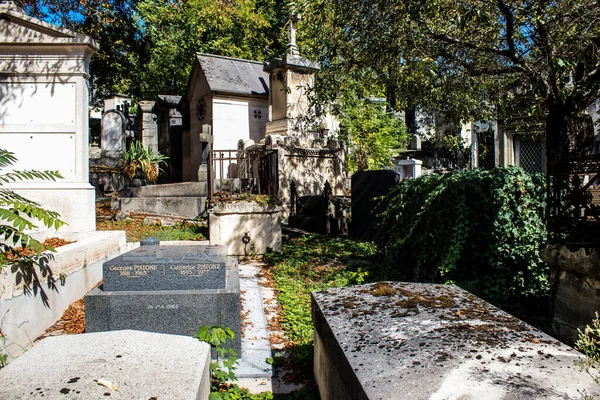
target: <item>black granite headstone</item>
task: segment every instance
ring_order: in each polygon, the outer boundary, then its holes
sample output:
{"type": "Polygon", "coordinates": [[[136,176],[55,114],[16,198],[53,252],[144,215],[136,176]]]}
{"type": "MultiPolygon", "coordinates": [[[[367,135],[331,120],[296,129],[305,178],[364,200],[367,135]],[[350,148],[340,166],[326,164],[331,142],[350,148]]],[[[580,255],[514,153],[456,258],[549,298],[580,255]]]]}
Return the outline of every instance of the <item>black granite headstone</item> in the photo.
{"type": "Polygon", "coordinates": [[[138,248],[113,259],[103,264],[104,291],[144,291],[177,290],[223,289],[226,285],[226,257],[222,255],[211,253],[210,248],[198,246],[163,246],[150,244],[141,246],[138,248]]]}
{"type": "Polygon", "coordinates": [[[391,188],[399,184],[400,180],[397,172],[389,170],[381,170],[377,171],[360,171],[351,176],[351,198],[352,220],[350,227],[350,233],[352,237],[366,241],[373,240],[376,230],[376,226],[378,221],[377,216],[382,210],[378,207],[378,203],[375,198],[386,195],[391,188]]]}
{"type": "Polygon", "coordinates": [[[222,254],[220,247],[203,245],[161,245],[156,238],[145,238],[140,247],[108,261],[103,264],[104,284],[85,295],[86,315],[86,332],[93,332],[130,329],[184,335],[192,335],[202,325],[230,327],[235,333],[234,349],[239,353],[241,349],[240,294],[237,260],[222,254]]]}

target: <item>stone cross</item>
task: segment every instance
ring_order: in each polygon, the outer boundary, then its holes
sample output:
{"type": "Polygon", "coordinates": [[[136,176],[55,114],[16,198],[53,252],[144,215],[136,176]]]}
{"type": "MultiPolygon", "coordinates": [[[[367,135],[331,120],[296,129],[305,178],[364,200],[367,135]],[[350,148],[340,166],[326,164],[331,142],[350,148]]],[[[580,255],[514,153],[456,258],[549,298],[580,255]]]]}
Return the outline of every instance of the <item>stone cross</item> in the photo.
{"type": "Polygon", "coordinates": [[[289,42],[287,46],[287,54],[295,56],[299,55],[299,51],[296,42],[296,24],[301,18],[300,14],[297,14],[290,17],[289,30],[288,34],[289,42]]]}

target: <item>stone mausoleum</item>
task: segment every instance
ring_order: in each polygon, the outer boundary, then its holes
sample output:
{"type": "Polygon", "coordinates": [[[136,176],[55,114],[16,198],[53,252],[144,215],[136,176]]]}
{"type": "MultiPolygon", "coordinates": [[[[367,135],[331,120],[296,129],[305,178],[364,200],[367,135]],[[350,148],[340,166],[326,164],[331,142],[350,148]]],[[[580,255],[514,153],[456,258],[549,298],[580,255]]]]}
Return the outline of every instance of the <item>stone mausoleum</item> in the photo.
{"type": "MultiPolygon", "coordinates": [[[[304,201],[297,201],[307,196],[343,196],[346,179],[344,143],[332,139],[330,134],[338,130],[338,121],[325,113],[318,113],[309,100],[309,94],[313,87],[314,75],[319,69],[319,65],[301,56],[295,42],[295,21],[290,21],[290,42],[285,54],[268,63],[197,53],[186,90],[176,106],[174,100],[178,96],[162,96],[155,102],[140,102],[142,119],[140,126],[143,132],[156,131],[159,150],[163,153],[169,148],[169,176],[163,183],[172,182],[204,183],[194,187],[201,191],[194,195],[205,199],[222,198],[222,193],[234,198],[242,193],[267,194],[276,197],[282,202],[284,222],[297,209],[306,211],[313,206],[303,207],[304,201]]],[[[173,196],[179,187],[163,185],[163,197],[173,196]]],[[[165,201],[157,196],[152,200],[144,200],[146,204],[158,204],[165,201]]],[[[317,214],[325,214],[324,208],[319,205],[317,214]]],[[[153,212],[149,208],[129,211],[153,212]]],[[[126,201],[130,206],[139,201],[126,201]]],[[[340,214],[337,210],[332,209],[331,214],[340,214]]]]}
{"type": "MultiPolygon", "coordinates": [[[[98,46],[91,38],[27,16],[11,1],[0,1],[0,148],[13,152],[18,160],[14,170],[57,170],[64,178],[56,181],[30,180],[13,182],[2,186],[40,204],[43,208],[60,213],[60,218],[67,223],[57,231],[40,228],[29,234],[41,241],[50,238],[58,238],[72,243],[61,247],[48,258],[48,265],[58,282],[60,276],[64,278],[64,285],[57,284],[54,289],[42,282],[36,298],[27,295],[22,281],[18,282],[11,268],[3,268],[0,274],[0,322],[3,334],[2,351],[12,356],[18,355],[60,317],[70,304],[80,298],[102,279],[101,263],[122,252],[126,245],[124,232],[96,232],[95,207],[95,192],[88,180],[89,147],[88,142],[89,63],[98,46]],[[45,290],[45,298],[40,292],[45,290]]],[[[2,173],[10,172],[3,168],[2,173]]]]}

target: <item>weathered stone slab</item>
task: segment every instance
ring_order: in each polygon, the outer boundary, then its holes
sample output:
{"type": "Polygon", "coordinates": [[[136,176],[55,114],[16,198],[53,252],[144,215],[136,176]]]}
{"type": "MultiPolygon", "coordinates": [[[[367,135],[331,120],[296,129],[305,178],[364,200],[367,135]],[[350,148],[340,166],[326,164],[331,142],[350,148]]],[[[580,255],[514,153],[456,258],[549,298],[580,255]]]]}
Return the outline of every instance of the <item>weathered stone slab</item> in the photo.
{"type": "Polygon", "coordinates": [[[315,374],[322,399],[487,399],[581,399],[580,389],[591,395],[600,393],[598,386],[589,375],[579,370],[574,363],[581,355],[569,347],[456,286],[427,284],[381,283],[314,292],[312,308],[315,331],[315,374]]]}
{"type": "Polygon", "coordinates": [[[150,291],[173,290],[225,289],[226,285],[226,256],[218,254],[219,249],[208,246],[175,246],[143,245],[138,248],[126,253],[103,264],[104,291],[150,291]]]}
{"type": "Polygon", "coordinates": [[[0,371],[0,399],[16,399],[42,398],[48,400],[64,399],[81,400],[106,398],[115,399],[154,399],[195,400],[208,399],[210,379],[209,369],[210,357],[210,346],[190,337],[131,331],[118,331],[46,338],[19,358],[0,371]],[[110,381],[118,390],[113,390],[98,384],[98,380],[110,381]]]}
{"type": "Polygon", "coordinates": [[[241,335],[239,274],[237,264],[229,263],[227,267],[226,286],[221,289],[142,291],[108,291],[103,287],[96,288],[85,296],[86,318],[86,332],[97,332],[129,329],[192,336],[201,325],[217,325],[231,328],[236,335],[234,349],[239,353],[241,346],[241,335]]]}

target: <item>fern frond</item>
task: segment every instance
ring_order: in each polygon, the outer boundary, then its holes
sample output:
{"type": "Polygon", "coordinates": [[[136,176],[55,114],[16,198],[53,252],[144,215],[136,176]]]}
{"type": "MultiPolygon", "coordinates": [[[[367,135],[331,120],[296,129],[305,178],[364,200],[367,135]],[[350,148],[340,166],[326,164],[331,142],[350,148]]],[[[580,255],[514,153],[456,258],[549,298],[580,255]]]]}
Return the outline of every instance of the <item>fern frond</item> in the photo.
{"type": "Polygon", "coordinates": [[[10,226],[4,225],[0,225],[0,240],[10,245],[7,247],[14,251],[16,246],[23,248],[27,247],[39,255],[44,249],[43,244],[34,238],[27,234],[19,231],[15,228],[10,226]]]}
{"type": "Polygon", "coordinates": [[[35,206],[41,206],[37,202],[27,199],[11,190],[4,189],[0,188],[0,207],[1,207],[13,202],[20,202],[25,203],[27,202],[35,206]]]}
{"type": "Polygon", "coordinates": [[[39,179],[42,180],[47,180],[56,181],[57,179],[61,179],[64,177],[57,171],[53,171],[45,170],[47,171],[24,170],[15,170],[0,175],[0,186],[3,183],[9,183],[19,181],[39,179]]]}
{"type": "Polygon", "coordinates": [[[0,149],[0,169],[5,168],[14,164],[18,161],[14,153],[4,149],[0,149]]]}

